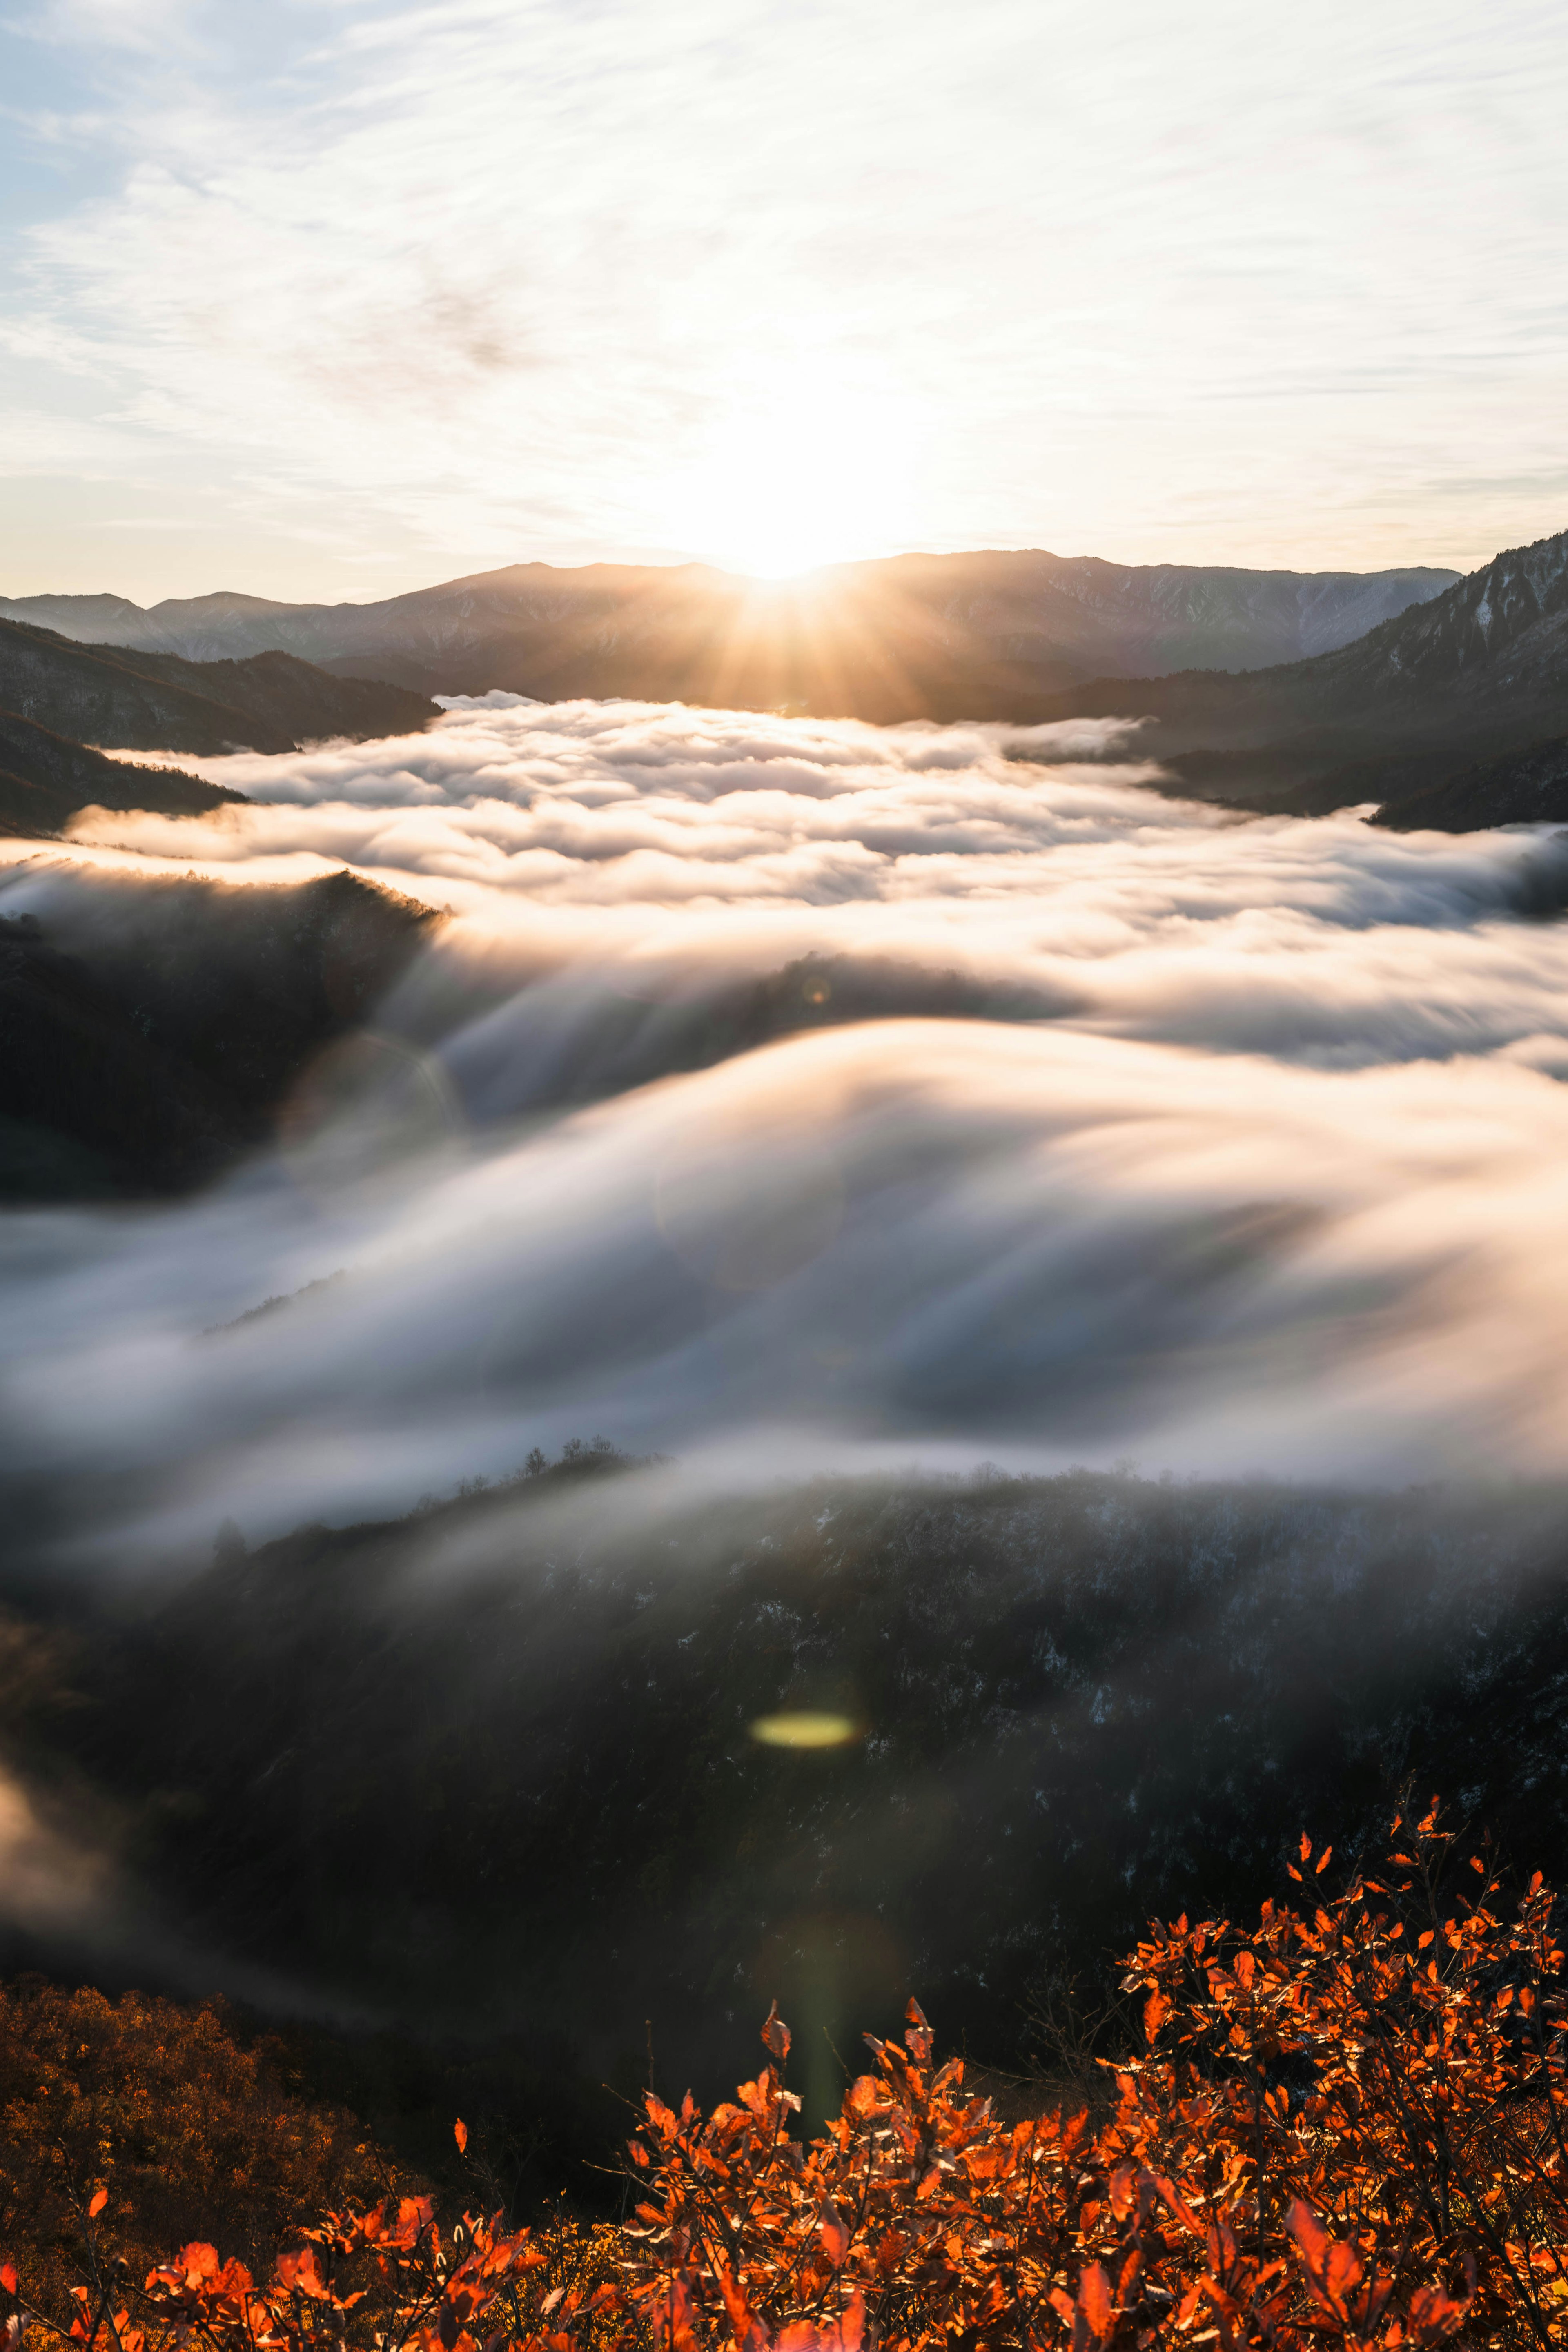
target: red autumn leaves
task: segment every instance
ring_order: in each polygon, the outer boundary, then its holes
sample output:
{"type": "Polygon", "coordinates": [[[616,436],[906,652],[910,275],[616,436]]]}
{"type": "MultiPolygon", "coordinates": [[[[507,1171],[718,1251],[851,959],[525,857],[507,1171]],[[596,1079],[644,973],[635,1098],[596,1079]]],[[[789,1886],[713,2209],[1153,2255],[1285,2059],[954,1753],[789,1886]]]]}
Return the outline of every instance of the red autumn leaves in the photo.
{"type": "MultiPolygon", "coordinates": [[[[912,2001],[902,2044],[869,2040],[874,2063],[816,2141],[796,2137],[799,2101],[783,2081],[790,2034],[774,2009],[763,2029],[766,2066],[710,2114],[647,2097],[647,2125],[630,2147],[639,2204],[623,2227],[531,2232],[472,2215],[444,2234],[426,2199],[326,2217],[262,2287],[202,2244],[153,2273],[129,2315],[85,2294],[71,2334],[86,2352],[329,2352],[361,2344],[394,2352],[1155,2352],[1217,2344],[1221,2352],[1429,2352],[1462,2332],[1466,2344],[1568,2343],[1568,2013],[1551,1894],[1538,1878],[1510,1905],[1482,1855],[1463,1899],[1444,1894],[1451,1843],[1433,1814],[1405,1832],[1388,1867],[1298,1909],[1268,1905],[1252,1931],[1213,1920],[1154,1929],[1129,1959],[1126,1989],[1140,1995],[1144,2047],[1110,2070],[1117,2098],[1108,2121],[1056,2110],[1006,2125],[965,2090],[961,2062],[936,2064],[930,2028],[912,2001]]],[[[1297,1881],[1320,1886],[1325,1864],[1303,1839],[1297,1881]]]]}
{"type": "Polygon", "coordinates": [[[1219,2342],[1222,2347],[1435,2347],[1454,2334],[1568,2338],[1568,2184],[1561,2142],[1568,2104],[1556,2034],[1562,1961],[1539,1881],[1510,1916],[1490,1875],[1447,1916],[1436,1900],[1449,1843],[1429,1815],[1393,1878],[1358,1878],[1334,1900],[1301,1914],[1268,1906],[1255,1932],[1214,1921],[1155,1931],[1130,1959],[1127,1990],[1141,1992],[1145,2049],[1115,2067],[1116,2112],[1097,2129],[1083,2113],[1050,2112],[1009,2126],[965,2093],[961,2063],[936,2066],[927,2021],[912,2003],[903,2046],[870,2041],[877,2069],[850,2085],[839,2117],[809,2147],[793,2137],[795,2103],[781,2079],[788,2036],[771,2016],[763,2037],[773,2063],[710,2116],[647,2100],[648,2129],[631,2149],[645,2189],[621,2261],[626,2305],[670,2351],[874,2343],[884,2352],[948,2346],[1147,2347],[1219,2342]]]}

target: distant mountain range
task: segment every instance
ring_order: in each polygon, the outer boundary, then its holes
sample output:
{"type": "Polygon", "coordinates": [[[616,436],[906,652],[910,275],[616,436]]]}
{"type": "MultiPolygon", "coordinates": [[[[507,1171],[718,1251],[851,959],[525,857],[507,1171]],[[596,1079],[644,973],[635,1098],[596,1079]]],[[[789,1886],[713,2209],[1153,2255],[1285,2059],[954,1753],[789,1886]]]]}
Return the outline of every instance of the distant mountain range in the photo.
{"type": "Polygon", "coordinates": [[[520,566],[373,605],[287,606],[232,594],[141,608],[113,598],[26,598],[0,608],[68,622],[72,635],[0,616],[0,822],[22,831],[55,830],[69,796],[186,813],[224,797],[192,777],[134,782],[88,768],[87,744],[212,754],[237,745],[277,752],[315,737],[375,737],[429,725],[432,691],[650,697],[896,722],[919,718],[1040,723],[1093,715],[1139,721],[1138,751],[1161,761],[1171,791],[1258,811],[1307,814],[1376,802],[1380,824],[1461,830],[1500,823],[1568,820],[1568,531],[1504,552],[1470,576],[1423,570],[1361,575],[1124,567],[1035,553],[894,558],[770,590],[707,569],[520,566]],[[111,625],[162,644],[99,644],[85,633],[111,625]],[[1206,667],[1146,671],[1206,646],[1206,667]],[[1110,647],[1118,667],[1088,676],[1089,656],[1110,647]],[[1282,644],[1308,656],[1248,667],[1282,644]],[[296,649],[253,650],[257,639],[282,636],[296,649]]]}
{"type": "Polygon", "coordinates": [[[830,568],[802,582],[766,586],[709,568],[517,565],[370,604],[289,604],[228,593],[142,607],[112,596],[0,598],[0,614],[77,639],[204,662],[284,651],[342,674],[375,677],[427,694],[506,689],[549,698],[616,695],[896,721],[911,718],[1027,717],[1030,702],[1100,675],[1152,676],[1192,666],[1241,671],[1345,646],[1387,617],[1443,593],[1459,575],[1438,569],[1310,573],[1170,565],[1131,567],[1032,551],[899,558],[830,568]]]}

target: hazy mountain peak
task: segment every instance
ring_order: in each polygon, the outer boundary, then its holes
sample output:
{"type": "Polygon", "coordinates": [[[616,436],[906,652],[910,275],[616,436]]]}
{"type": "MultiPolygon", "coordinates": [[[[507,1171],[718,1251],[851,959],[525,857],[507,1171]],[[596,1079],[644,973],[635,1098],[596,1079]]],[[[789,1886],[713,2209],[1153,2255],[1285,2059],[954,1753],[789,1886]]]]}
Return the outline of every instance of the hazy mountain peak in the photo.
{"type": "Polygon", "coordinates": [[[1460,579],[1431,602],[1392,621],[1368,640],[1365,649],[1351,647],[1341,660],[1347,670],[1364,667],[1391,682],[1453,688],[1473,681],[1506,682],[1518,691],[1538,693],[1568,683],[1568,530],[1521,547],[1501,551],[1489,564],[1460,579]]]}
{"type": "Polygon", "coordinates": [[[135,634],[147,621],[145,610],[124,597],[107,593],[75,594],[41,594],[15,599],[0,598],[0,616],[47,628],[80,642],[89,642],[110,627],[124,627],[135,634]]]}
{"type": "Polygon", "coordinates": [[[166,626],[176,625],[187,615],[208,617],[220,614],[256,616],[290,613],[303,608],[294,604],[271,600],[236,591],[221,591],[193,598],[165,599],[142,614],[143,620],[156,620],[166,626]]]}

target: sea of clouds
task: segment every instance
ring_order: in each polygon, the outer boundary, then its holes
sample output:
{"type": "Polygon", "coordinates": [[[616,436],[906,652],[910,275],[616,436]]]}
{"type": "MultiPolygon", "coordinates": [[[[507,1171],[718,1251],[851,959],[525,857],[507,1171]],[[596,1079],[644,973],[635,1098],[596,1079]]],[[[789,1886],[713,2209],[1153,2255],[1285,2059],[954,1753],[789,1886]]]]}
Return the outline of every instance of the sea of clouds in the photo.
{"type": "Polygon", "coordinates": [[[1568,1276],[1558,1241],[1568,1202],[1568,845],[1542,828],[1457,837],[1383,834],[1356,818],[1260,820],[1161,796],[1128,729],[896,728],[622,703],[542,706],[500,695],[454,704],[426,736],[204,763],[252,801],[202,821],[88,814],[67,851],[7,846],[0,911],[39,910],[68,941],[129,878],[195,870],[240,882],[294,880],[343,864],[452,915],[377,1016],[375,1039],[318,1075],[338,1114],[198,1202],[149,1212],[27,1212],[0,1219],[0,1359],[10,1460],[84,1496],[70,1542],[125,1562],[205,1543],[223,1517],[259,1538],[299,1519],[386,1509],[579,1434],[680,1457],[690,1476],[768,1477],[831,1464],[1142,1462],[1146,1468],[1400,1480],[1565,1466],[1568,1276]],[[795,967],[824,974],[807,1030],[757,1045],[736,1003],[795,967]],[[820,1026],[834,987],[852,1013],[870,971],[879,1017],[820,1026]],[[262,1299],[304,1292],[284,1309],[237,1322],[262,1299]]]}

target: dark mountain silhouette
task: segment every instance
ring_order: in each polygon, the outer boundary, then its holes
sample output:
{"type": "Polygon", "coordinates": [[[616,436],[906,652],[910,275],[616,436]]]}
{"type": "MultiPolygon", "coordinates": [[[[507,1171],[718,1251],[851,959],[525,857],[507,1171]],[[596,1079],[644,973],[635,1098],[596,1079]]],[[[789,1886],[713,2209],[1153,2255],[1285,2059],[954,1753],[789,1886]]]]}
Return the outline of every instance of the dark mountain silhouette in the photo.
{"type": "Polygon", "coordinates": [[[0,599],[0,613],[82,638],[204,659],[282,649],[342,672],[386,678],[423,692],[512,690],[547,698],[622,695],[898,721],[913,718],[1030,717],[1037,698],[1100,672],[1146,676],[1196,663],[1237,670],[1340,646],[1412,603],[1436,595],[1458,576],[1439,570],[1310,573],[1173,565],[1131,567],[1028,550],[900,558],[833,567],[802,581],[769,586],[700,565],[674,567],[515,565],[369,605],[289,605],[229,593],[162,604],[147,612],[112,596],[0,599]]]}
{"type": "Polygon", "coordinates": [[[1568,736],[1560,736],[1475,765],[1423,790],[1412,792],[1382,806],[1372,821],[1391,829],[1466,831],[1479,825],[1568,822],[1568,736]]]}
{"type": "Polygon", "coordinates": [[[143,767],[114,760],[0,708],[0,831],[15,835],[46,837],[58,834],[75,812],[90,804],[112,810],[149,809],[177,815],[202,814],[243,796],[174,769],[143,767]]]}
{"type": "Polygon", "coordinates": [[[277,653],[206,664],[108,646],[85,646],[46,629],[0,619],[0,708],[77,741],[105,747],[173,751],[207,757],[242,747],[268,753],[293,751],[304,740],[337,736],[362,740],[424,729],[438,714],[428,700],[395,687],[332,676],[289,656],[277,653]]]}
{"type": "Polygon", "coordinates": [[[1401,823],[1397,811],[1418,799],[1426,814],[1410,819],[1458,831],[1515,819],[1531,804],[1531,777],[1544,774],[1538,748],[1568,726],[1568,531],[1500,555],[1430,602],[1384,623],[1352,645],[1306,661],[1238,676],[1193,671],[1142,684],[1131,695],[1124,680],[1104,678],[1050,699],[1043,717],[1122,716],[1143,719],[1138,747],[1163,761],[1184,791],[1240,805],[1311,814],[1371,799],[1384,803],[1384,822],[1401,823]]]}
{"type": "Polygon", "coordinates": [[[342,871],[296,887],[233,887],[200,878],[100,877],[78,920],[0,916],[0,1202],[152,1197],[185,1192],[219,1175],[242,1154],[271,1139],[279,1110],[314,1056],[365,1020],[440,918],[431,910],[342,871]]]}

